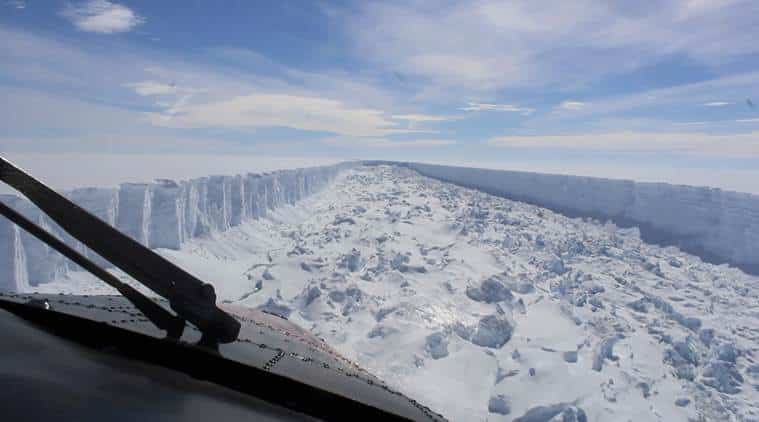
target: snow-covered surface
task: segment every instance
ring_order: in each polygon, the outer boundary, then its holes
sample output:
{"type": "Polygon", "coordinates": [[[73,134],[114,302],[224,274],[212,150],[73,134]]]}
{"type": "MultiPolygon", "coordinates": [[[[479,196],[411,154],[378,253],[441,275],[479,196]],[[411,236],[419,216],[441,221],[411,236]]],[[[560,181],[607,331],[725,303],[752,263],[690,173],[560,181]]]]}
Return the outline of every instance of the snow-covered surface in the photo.
{"type": "MultiPolygon", "coordinates": [[[[662,247],[641,242],[639,230],[566,217],[542,208],[422,177],[405,167],[359,167],[342,173],[332,186],[293,205],[278,206],[264,218],[250,219],[225,231],[187,240],[179,250],[158,249],[163,255],[216,286],[219,298],[244,306],[265,308],[284,314],[372,372],[424,404],[457,421],[538,421],[561,420],[620,421],[759,420],[759,341],[758,278],[725,265],[715,266],[673,247],[662,247]]],[[[35,289],[42,292],[113,293],[86,273],[73,271],[35,289]]]]}
{"type": "Polygon", "coordinates": [[[719,263],[726,262],[759,275],[759,195],[721,190],[716,188],[675,185],[664,183],[646,183],[623,180],[448,166],[417,163],[402,163],[422,174],[441,180],[479,189],[497,195],[542,206],[567,215],[593,217],[612,220],[623,226],[638,226],[645,240],[657,243],[676,245],[707,260],[719,263]]]}

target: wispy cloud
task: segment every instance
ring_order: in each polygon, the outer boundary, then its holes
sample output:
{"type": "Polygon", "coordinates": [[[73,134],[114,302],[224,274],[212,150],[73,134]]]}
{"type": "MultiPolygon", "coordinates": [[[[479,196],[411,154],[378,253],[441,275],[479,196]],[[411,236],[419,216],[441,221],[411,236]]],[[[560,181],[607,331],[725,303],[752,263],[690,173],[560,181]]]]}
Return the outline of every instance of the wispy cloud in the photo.
{"type": "Polygon", "coordinates": [[[517,105],[507,104],[481,103],[475,102],[470,102],[464,107],[460,108],[460,110],[474,112],[488,111],[509,112],[516,112],[521,114],[526,115],[532,114],[536,110],[534,108],[515,106],[517,105]]]}
{"type": "Polygon", "coordinates": [[[678,126],[702,126],[715,123],[717,123],[720,121],[692,121],[688,122],[674,122],[673,125],[678,126]]]}
{"type": "Polygon", "coordinates": [[[391,118],[397,120],[401,120],[411,122],[438,122],[452,120],[456,117],[448,116],[431,115],[421,114],[398,114],[396,115],[392,115],[391,118]]]}
{"type": "Polygon", "coordinates": [[[208,90],[198,88],[186,87],[178,87],[175,82],[166,83],[149,80],[149,81],[130,83],[124,85],[133,89],[138,95],[146,97],[155,97],[159,100],[155,101],[155,105],[163,110],[163,114],[167,116],[173,116],[181,112],[184,107],[188,104],[194,95],[204,93],[208,90]]]}
{"type": "Polygon", "coordinates": [[[565,149],[607,151],[651,152],[650,151],[700,154],[726,156],[746,156],[759,157],[759,132],[755,132],[735,134],[714,134],[698,132],[612,132],[565,135],[549,135],[505,136],[492,138],[486,141],[488,145],[496,147],[524,148],[565,149]]]}
{"type": "Polygon", "coordinates": [[[578,110],[584,108],[586,104],[584,102],[569,100],[567,100],[560,103],[559,108],[566,110],[578,110]]]}
{"type": "Polygon", "coordinates": [[[26,7],[26,2],[22,0],[11,0],[7,2],[7,6],[17,9],[25,9],[26,7]]]}
{"type": "Polygon", "coordinates": [[[739,57],[759,52],[759,43],[755,42],[750,31],[758,9],[754,0],[742,0],[713,2],[682,0],[665,2],[654,10],[635,3],[623,6],[600,5],[594,0],[581,0],[557,5],[554,1],[505,2],[496,0],[478,0],[470,2],[438,2],[434,8],[423,0],[409,0],[402,2],[368,2],[343,14],[357,53],[387,70],[421,77],[427,91],[460,95],[460,91],[487,92],[506,87],[557,85],[564,86],[598,79],[607,75],[623,73],[657,63],[664,57],[683,54],[702,65],[715,66],[739,57]]]}
{"type": "Polygon", "coordinates": [[[397,149],[414,148],[430,148],[454,145],[457,141],[444,139],[423,139],[401,140],[395,140],[384,138],[340,138],[332,138],[324,140],[323,143],[335,146],[359,148],[397,149]]]}
{"type": "Polygon", "coordinates": [[[153,81],[145,81],[143,82],[128,83],[126,86],[134,89],[137,94],[143,96],[150,96],[172,94],[177,92],[176,85],[153,81]]]}
{"type": "MultiPolygon", "coordinates": [[[[76,45],[0,26],[0,38],[9,42],[0,44],[0,57],[4,57],[3,71],[26,84],[10,91],[0,89],[4,101],[0,107],[0,120],[6,136],[31,139],[34,133],[76,132],[77,128],[96,137],[116,133],[135,138],[156,139],[165,134],[203,137],[202,132],[184,129],[213,129],[218,133],[226,130],[232,138],[244,137],[246,142],[267,141],[250,132],[262,129],[293,141],[323,137],[325,133],[344,136],[392,137],[397,134],[439,132],[420,126],[455,117],[420,113],[399,113],[398,110],[411,110],[408,104],[396,107],[395,98],[371,81],[336,72],[309,72],[274,63],[261,75],[257,66],[242,72],[228,65],[209,64],[200,59],[178,61],[149,50],[129,49],[125,51],[94,53],[76,45]],[[26,86],[58,87],[42,95],[26,86]],[[124,87],[134,94],[124,96],[124,87]],[[61,91],[75,94],[61,95],[61,91]]],[[[48,136],[28,146],[42,150],[59,145],[70,145],[70,140],[48,136]]],[[[163,147],[157,143],[149,148],[155,150],[163,147]]],[[[97,144],[87,144],[84,148],[98,148],[97,144]]],[[[188,143],[186,151],[196,147],[188,143]]]]}
{"type": "Polygon", "coordinates": [[[736,122],[745,123],[759,123],[759,118],[751,118],[749,119],[740,119],[736,120],[736,122]]]}
{"type": "Polygon", "coordinates": [[[731,104],[733,103],[727,102],[718,101],[716,102],[708,102],[703,104],[703,106],[712,107],[721,107],[726,106],[731,104]]]}
{"type": "Polygon", "coordinates": [[[580,117],[590,115],[625,113],[635,110],[645,110],[649,112],[657,108],[671,110],[676,107],[708,103],[718,93],[727,97],[740,97],[759,83],[759,72],[749,72],[730,75],[693,83],[677,85],[671,87],[654,89],[635,93],[611,96],[586,103],[581,109],[573,110],[573,115],[580,117]]]}
{"type": "Polygon", "coordinates": [[[79,29],[84,31],[107,34],[125,32],[129,31],[140,24],[144,23],[144,18],[138,15],[129,8],[123,5],[105,0],[90,0],[80,3],[68,3],[61,12],[61,15],[70,21],[79,29]]]}
{"type": "Polygon", "coordinates": [[[283,94],[251,94],[214,101],[174,105],[171,114],[161,113],[147,113],[149,120],[153,125],[180,128],[223,128],[252,129],[266,127],[285,127],[301,130],[332,133],[354,136],[384,136],[390,134],[407,132],[385,116],[383,110],[350,106],[340,101],[317,97],[283,94]]]}

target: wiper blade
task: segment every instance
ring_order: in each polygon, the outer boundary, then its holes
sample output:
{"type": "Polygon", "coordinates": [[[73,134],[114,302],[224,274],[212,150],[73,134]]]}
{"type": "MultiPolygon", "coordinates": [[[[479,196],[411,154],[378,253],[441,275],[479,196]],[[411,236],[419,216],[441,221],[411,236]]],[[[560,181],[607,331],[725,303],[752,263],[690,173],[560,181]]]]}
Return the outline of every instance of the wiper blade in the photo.
{"type": "Polygon", "coordinates": [[[12,164],[4,158],[0,156],[0,179],[23,194],[62,228],[85,245],[147,287],[169,301],[170,306],[179,316],[195,325],[203,334],[201,343],[211,345],[231,342],[237,339],[241,325],[237,320],[217,307],[215,291],[212,285],[203,282],[83,209],[12,164]]]}
{"type": "Polygon", "coordinates": [[[97,277],[118,291],[128,300],[154,324],[159,328],[166,331],[168,338],[177,339],[181,337],[185,324],[184,320],[174,315],[129,285],[123,282],[84,256],[13,209],[0,201],[0,213],[14,223],[97,277]]]}

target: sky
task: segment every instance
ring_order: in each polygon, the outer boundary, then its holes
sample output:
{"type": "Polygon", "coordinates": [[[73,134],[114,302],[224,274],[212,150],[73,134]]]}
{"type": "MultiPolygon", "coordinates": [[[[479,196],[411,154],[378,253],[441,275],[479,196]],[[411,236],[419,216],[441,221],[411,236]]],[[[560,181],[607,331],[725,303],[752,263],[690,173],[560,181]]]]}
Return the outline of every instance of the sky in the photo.
{"type": "Polygon", "coordinates": [[[250,159],[251,166],[320,164],[345,159],[392,159],[714,186],[759,193],[759,2],[754,0],[576,1],[319,1],[275,2],[253,1],[68,1],[0,0],[0,153],[47,177],[52,183],[93,184],[112,179],[109,168],[128,179],[186,174],[187,170],[223,172],[227,161],[233,174],[250,159]]]}

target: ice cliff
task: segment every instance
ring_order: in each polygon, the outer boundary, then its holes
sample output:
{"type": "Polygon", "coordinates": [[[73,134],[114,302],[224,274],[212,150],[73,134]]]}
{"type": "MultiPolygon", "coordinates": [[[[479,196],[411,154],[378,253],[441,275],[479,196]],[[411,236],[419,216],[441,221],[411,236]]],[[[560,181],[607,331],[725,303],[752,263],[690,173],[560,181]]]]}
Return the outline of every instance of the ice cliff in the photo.
{"type": "MultiPolygon", "coordinates": [[[[124,183],[116,189],[96,188],[83,188],[63,193],[72,201],[150,248],[178,249],[184,240],[226,230],[249,219],[265,217],[268,211],[286,204],[291,204],[325,187],[342,171],[355,165],[349,162],[328,166],[278,171],[261,174],[250,173],[236,176],[212,176],[177,182],[163,179],[150,183],[124,183]]],[[[51,281],[68,271],[74,264],[4,218],[0,218],[0,290],[21,291],[38,284],[51,281]]],[[[110,266],[107,262],[67,234],[29,201],[12,195],[0,195],[2,201],[60,238],[101,265],[110,266]]]]}
{"type": "Polygon", "coordinates": [[[675,185],[664,183],[649,183],[599,178],[484,169],[416,163],[391,163],[408,167],[425,176],[486,192],[491,194],[540,206],[574,217],[588,217],[612,221],[621,226],[636,226],[640,228],[642,238],[647,241],[667,245],[674,245],[709,262],[731,264],[753,274],[759,274],[759,195],[727,191],[716,188],[675,185]]]}

